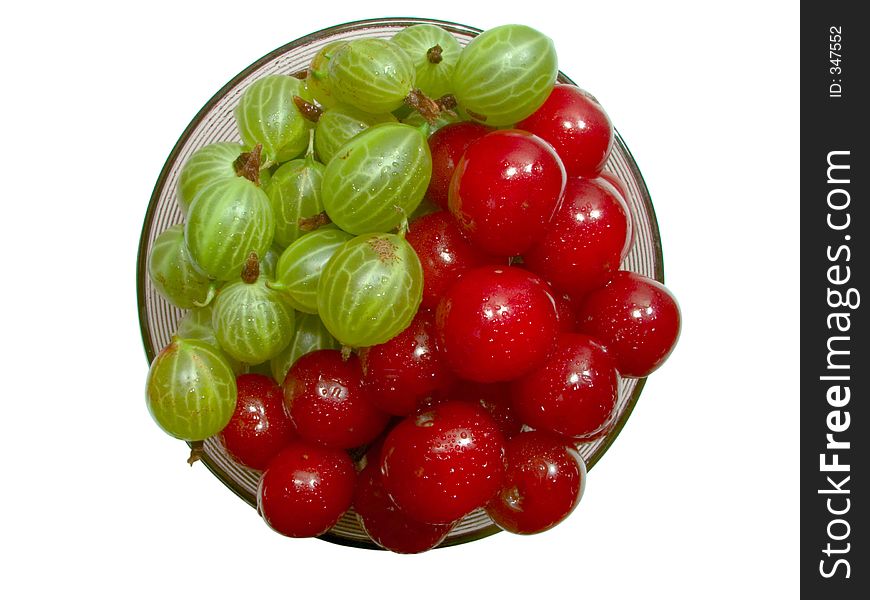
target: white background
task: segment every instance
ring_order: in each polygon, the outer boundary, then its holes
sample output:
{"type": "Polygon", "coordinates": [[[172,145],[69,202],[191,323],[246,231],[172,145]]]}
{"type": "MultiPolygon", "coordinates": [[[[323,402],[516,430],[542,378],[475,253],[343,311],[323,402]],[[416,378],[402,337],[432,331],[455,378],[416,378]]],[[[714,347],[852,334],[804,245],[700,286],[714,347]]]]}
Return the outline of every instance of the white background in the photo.
{"type": "Polygon", "coordinates": [[[275,597],[484,598],[496,597],[667,598],[796,597],[798,584],[798,491],[799,189],[798,8],[793,2],[747,2],[478,2],[446,0],[435,2],[185,2],[16,2],[3,9],[0,37],[3,184],[0,188],[2,371],[0,583],[0,597],[275,597]],[[512,21],[530,24],[554,38],[563,70],[601,99],[647,178],[661,227],[668,284],[683,305],[684,333],[670,361],[650,379],[638,406],[616,443],[590,474],[586,497],[568,521],[552,531],[528,538],[502,533],[479,542],[410,557],[345,548],[314,540],[289,540],[275,534],[201,466],[187,467],[185,445],[167,437],[151,422],[142,399],[146,365],[136,314],[135,273],[137,243],[149,196],[163,162],[186,124],[216,90],[255,59],[297,37],[329,25],[360,18],[398,15],[443,18],[486,28],[512,21]]]}

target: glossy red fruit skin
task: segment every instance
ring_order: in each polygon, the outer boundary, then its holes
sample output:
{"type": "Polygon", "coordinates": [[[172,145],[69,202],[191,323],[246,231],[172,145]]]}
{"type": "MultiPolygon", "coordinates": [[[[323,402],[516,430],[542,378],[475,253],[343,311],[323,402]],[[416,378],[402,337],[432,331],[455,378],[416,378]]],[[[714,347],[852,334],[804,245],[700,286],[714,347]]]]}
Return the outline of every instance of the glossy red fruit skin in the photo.
{"type": "Polygon", "coordinates": [[[493,130],[491,127],[468,121],[445,125],[430,136],[428,141],[430,148],[432,160],[432,173],[427,193],[428,198],[437,205],[446,210],[448,206],[449,187],[452,176],[461,157],[470,144],[493,130]]]}
{"type": "Polygon", "coordinates": [[[508,382],[482,383],[462,380],[458,380],[449,390],[443,391],[427,398],[424,406],[418,408],[419,412],[424,412],[440,404],[450,401],[459,401],[481,406],[488,412],[498,426],[505,439],[509,439],[521,431],[523,425],[514,409],[510,396],[510,388],[508,382]]]}
{"type": "Polygon", "coordinates": [[[339,350],[319,350],[300,357],[289,370],[283,385],[285,409],[293,422],[300,437],[333,448],[347,449],[357,447],[374,440],[387,424],[389,416],[375,406],[362,382],[362,373],[358,359],[354,354],[343,360],[339,350]]]}
{"type": "Polygon", "coordinates": [[[436,314],[436,324],[440,344],[449,365],[460,378],[485,383],[511,380],[532,369],[545,358],[558,330],[558,320],[554,300],[541,279],[532,273],[516,267],[498,267],[486,266],[466,271],[450,288],[439,304],[436,314]]]}
{"type": "Polygon", "coordinates": [[[256,374],[245,374],[237,376],[236,383],[238,392],[235,411],[229,423],[219,434],[219,440],[229,454],[236,462],[253,469],[263,471],[269,463],[289,442],[297,437],[293,424],[284,410],[284,400],[282,388],[268,376],[256,374]]]}
{"type": "Polygon", "coordinates": [[[546,230],[559,205],[566,183],[565,170],[560,159],[551,146],[538,137],[520,130],[499,130],[486,135],[471,144],[460,159],[451,181],[449,195],[449,208],[464,235],[483,252],[496,256],[506,257],[523,254],[546,230]]]}
{"type": "Polygon", "coordinates": [[[625,246],[621,254],[621,259],[624,259],[629,253],[634,243],[635,231],[629,205],[629,197],[627,192],[625,183],[616,175],[609,171],[605,170],[601,172],[598,178],[607,182],[615,189],[626,205],[627,213],[629,217],[628,221],[629,233],[627,237],[625,246]]]}
{"type": "Polygon", "coordinates": [[[573,178],[568,181],[562,204],[548,229],[523,257],[527,268],[551,283],[556,290],[580,297],[601,284],[608,274],[619,269],[622,253],[630,236],[627,207],[614,188],[602,180],[573,178]]]}
{"type": "Polygon", "coordinates": [[[511,395],[514,407],[521,421],[534,429],[539,429],[574,438],[594,439],[605,431],[611,420],[618,397],[618,378],[615,361],[596,340],[585,334],[561,333],[558,337],[552,351],[544,362],[536,369],[511,383],[511,395]]]}
{"type": "Polygon", "coordinates": [[[574,509],[581,499],[586,479],[585,465],[575,450],[567,446],[564,439],[549,433],[540,431],[524,431],[513,438],[506,444],[506,464],[505,483],[497,496],[487,504],[486,510],[491,519],[504,530],[518,534],[534,534],[550,529],[564,520],[574,509]]]}
{"type": "Polygon", "coordinates": [[[568,294],[560,293],[554,291],[553,296],[555,300],[560,331],[567,333],[575,332],[579,330],[579,318],[576,313],[572,299],[568,294]]]}
{"type": "Polygon", "coordinates": [[[539,136],[551,144],[562,159],[569,177],[596,177],[602,170],[611,152],[614,141],[614,129],[608,116],[599,103],[586,92],[575,86],[562,84],[555,86],[549,97],[539,109],[526,119],[516,125],[517,129],[527,131],[539,136]]]}
{"type": "Polygon", "coordinates": [[[393,502],[411,519],[433,524],[448,524],[456,521],[473,510],[485,505],[501,488],[504,468],[503,459],[504,439],[497,425],[484,409],[469,403],[452,401],[437,406],[427,412],[407,417],[387,435],[381,451],[380,466],[383,484],[393,502]]]}
{"type": "Polygon", "coordinates": [[[606,285],[589,293],[586,297],[579,312],[581,330],[599,340],[614,358],[620,374],[625,377],[641,378],[647,376],[659,368],[671,353],[679,337],[681,326],[681,314],[676,298],[664,285],[648,277],[628,271],[620,271],[613,274],[606,285]]]}
{"type": "Polygon", "coordinates": [[[455,379],[436,341],[435,321],[433,311],[421,309],[407,329],[383,344],[360,350],[359,355],[363,383],[373,404],[379,409],[392,415],[407,416],[415,411],[419,400],[438,389],[448,387],[455,379]]]}
{"type": "Polygon", "coordinates": [[[423,273],[423,293],[421,306],[434,309],[449,287],[461,273],[469,269],[486,264],[499,262],[499,259],[488,256],[471,245],[464,237],[455,221],[449,213],[443,211],[424,216],[411,224],[405,239],[413,247],[421,262],[423,273]]]}
{"type": "Polygon", "coordinates": [[[610,171],[604,170],[598,175],[598,178],[605,180],[614,187],[624,201],[628,202],[628,198],[624,182],[615,174],[610,171]]]}
{"type": "Polygon", "coordinates": [[[360,524],[372,540],[380,546],[393,552],[404,554],[413,554],[423,552],[440,544],[451,530],[454,524],[438,525],[427,524],[411,519],[396,507],[384,488],[378,460],[374,458],[359,474],[353,504],[360,524]]]}
{"type": "Polygon", "coordinates": [[[321,535],[331,528],[351,506],[356,480],[356,472],[349,456],[341,450],[327,448],[304,440],[295,440],[288,445],[270,464],[260,479],[257,497],[258,511],[269,526],[277,532],[290,537],[309,537],[321,535]]]}

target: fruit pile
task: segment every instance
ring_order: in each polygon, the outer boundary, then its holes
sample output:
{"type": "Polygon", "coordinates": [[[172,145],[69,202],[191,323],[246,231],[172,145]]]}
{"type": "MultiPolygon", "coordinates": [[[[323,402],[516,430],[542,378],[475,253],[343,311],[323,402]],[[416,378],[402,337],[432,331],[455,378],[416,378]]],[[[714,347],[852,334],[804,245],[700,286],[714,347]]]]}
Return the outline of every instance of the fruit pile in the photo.
{"type": "Polygon", "coordinates": [[[674,297],[659,282],[619,268],[633,244],[631,217],[620,180],[603,169],[614,141],[612,123],[597,101],[577,87],[557,84],[557,57],[551,40],[530,27],[509,24],[486,31],[462,48],[450,33],[433,25],[414,25],[387,39],[364,38],[326,44],[303,73],[264,76],[247,86],[234,115],[242,143],[215,143],[198,149],[183,166],[176,191],[185,222],[162,231],[147,258],[150,282],[167,301],[187,311],[170,343],[154,359],[147,378],[147,407],[168,434],[193,443],[193,460],[203,440],[215,436],[237,463],[261,472],[257,496],[259,514],[277,532],[291,537],[318,536],[331,529],[351,506],[373,542],[394,552],[413,553],[436,547],[463,516],[481,507],[505,531],[526,534],[548,530],[569,515],[581,497],[587,472],[575,446],[604,436],[614,424],[620,377],[646,377],[664,362],[679,336],[680,314],[674,297]]]}

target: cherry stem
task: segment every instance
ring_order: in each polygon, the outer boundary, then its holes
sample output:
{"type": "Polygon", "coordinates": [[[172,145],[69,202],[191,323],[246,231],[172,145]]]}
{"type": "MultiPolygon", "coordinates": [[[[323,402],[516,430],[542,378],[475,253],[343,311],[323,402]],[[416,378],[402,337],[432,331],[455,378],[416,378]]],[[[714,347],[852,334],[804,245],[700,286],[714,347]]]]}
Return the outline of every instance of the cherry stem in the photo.
{"type": "Polygon", "coordinates": [[[193,464],[201,459],[205,454],[204,445],[204,441],[195,441],[190,443],[190,453],[187,462],[191,467],[193,464]]]}
{"type": "Polygon", "coordinates": [[[440,45],[437,44],[431,48],[427,50],[427,58],[430,63],[435,64],[439,64],[443,59],[442,54],[443,50],[440,45]]]}
{"type": "Polygon", "coordinates": [[[293,98],[294,103],[299,110],[306,119],[314,123],[318,121],[323,111],[321,108],[314,104],[297,95],[296,94],[293,98]]]}
{"type": "Polygon", "coordinates": [[[309,217],[303,217],[298,220],[298,226],[300,230],[307,232],[313,231],[322,226],[332,223],[330,218],[325,211],[320,212],[309,217]]]}
{"type": "Polygon", "coordinates": [[[362,470],[367,464],[367,454],[374,442],[371,442],[358,447],[348,450],[350,456],[358,470],[362,470]]]}
{"type": "Polygon", "coordinates": [[[419,89],[415,88],[409,93],[404,102],[419,113],[430,125],[435,125],[438,117],[440,116],[441,108],[438,103],[427,96],[419,89]]]}
{"type": "Polygon", "coordinates": [[[237,159],[232,163],[236,174],[249,180],[259,187],[260,183],[260,176],[262,144],[258,144],[249,152],[242,152],[237,159]]]}
{"type": "Polygon", "coordinates": [[[252,251],[247,258],[241,273],[241,277],[242,281],[248,284],[253,284],[259,279],[259,259],[257,253],[252,251]]]}

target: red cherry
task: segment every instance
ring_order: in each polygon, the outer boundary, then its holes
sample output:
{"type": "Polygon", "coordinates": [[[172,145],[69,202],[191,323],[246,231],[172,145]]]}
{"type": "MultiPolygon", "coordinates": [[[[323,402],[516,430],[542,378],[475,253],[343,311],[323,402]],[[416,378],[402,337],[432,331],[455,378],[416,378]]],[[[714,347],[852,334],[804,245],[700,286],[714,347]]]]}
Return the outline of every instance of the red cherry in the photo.
{"type": "Polygon", "coordinates": [[[452,528],[454,524],[438,525],[428,524],[413,520],[399,510],[389,497],[383,485],[379,461],[377,457],[369,462],[359,475],[353,503],[354,509],[357,514],[360,524],[372,540],[381,547],[397,553],[408,554],[419,553],[433,548],[442,542],[452,528]]]}
{"type": "MultiPolygon", "coordinates": [[[[546,290],[554,298],[559,326],[559,331],[569,332],[577,331],[579,326],[579,320],[576,315],[576,310],[575,301],[567,294],[558,292],[548,283],[541,280],[546,290]]],[[[520,269],[529,270],[528,264],[518,263],[515,266],[520,269]]]]}
{"type": "Polygon", "coordinates": [[[229,423],[219,434],[219,441],[235,461],[252,469],[264,470],[272,459],[292,440],[297,437],[293,424],[285,412],[283,392],[280,386],[269,377],[257,374],[244,374],[237,377],[237,401],[234,413],[229,423]]]}
{"type": "Polygon", "coordinates": [[[546,355],[559,328],[554,299],[547,291],[545,283],[533,273],[514,267],[485,266],[466,271],[448,291],[438,306],[436,321],[440,344],[450,366],[461,378],[485,383],[511,380],[534,368],[546,355]]]}
{"type": "Polygon", "coordinates": [[[434,309],[448,288],[462,272],[474,267],[499,261],[479,251],[464,238],[452,216],[446,212],[438,212],[422,217],[412,223],[406,236],[406,241],[413,247],[421,262],[423,273],[423,294],[421,306],[434,309]]]}
{"type": "Polygon", "coordinates": [[[568,177],[595,177],[600,173],[610,154],[614,140],[614,130],[609,118],[599,103],[586,92],[572,85],[556,85],[548,98],[538,110],[525,120],[517,124],[516,128],[536,134],[551,144],[563,160],[568,177]]]}
{"type": "Polygon", "coordinates": [[[359,357],[363,380],[372,401],[377,408],[393,415],[405,416],[415,411],[418,401],[437,389],[448,386],[453,380],[453,375],[436,343],[434,315],[429,310],[420,310],[409,327],[395,337],[383,344],[360,350],[359,357]]]}
{"type": "Polygon", "coordinates": [[[449,208],[463,232],[473,244],[486,253],[505,257],[522,254],[543,234],[558,207],[566,182],[565,169],[552,147],[541,139],[526,132],[515,130],[501,130],[487,134],[470,145],[458,163],[450,185],[449,208]]]}
{"type": "Polygon", "coordinates": [[[605,180],[614,187],[622,199],[627,203],[628,201],[628,196],[625,189],[625,185],[617,175],[604,169],[598,176],[598,178],[605,180]]]}
{"type": "Polygon", "coordinates": [[[386,437],[381,453],[381,470],[384,486],[394,503],[412,519],[433,524],[449,524],[487,503],[500,490],[503,473],[503,438],[495,422],[483,408],[469,403],[453,401],[439,405],[427,412],[408,417],[397,425],[386,437]]]}
{"type": "Polygon", "coordinates": [[[389,417],[374,405],[362,383],[362,373],[358,359],[354,354],[343,360],[340,352],[336,350],[319,350],[300,357],[289,370],[283,385],[284,391],[285,407],[301,437],[333,448],[353,448],[372,441],[385,428],[389,417]]]}
{"type": "Polygon", "coordinates": [[[269,526],[277,532],[290,537],[308,537],[321,535],[334,526],[351,505],[357,473],[349,456],[342,450],[330,449],[302,440],[295,440],[288,445],[270,464],[259,481],[257,499],[259,512],[269,526]]]}
{"type": "Polygon", "coordinates": [[[601,172],[599,178],[611,184],[625,203],[629,217],[628,222],[629,233],[626,240],[626,243],[621,254],[621,259],[625,259],[634,243],[635,231],[632,223],[631,212],[629,206],[629,197],[627,192],[625,183],[615,174],[606,170],[601,172]]]}
{"type": "Polygon", "coordinates": [[[538,241],[524,256],[525,264],[529,269],[550,282],[556,290],[579,296],[600,285],[607,274],[619,269],[622,252],[629,238],[628,209],[613,187],[599,179],[574,179],[568,181],[563,202],[551,225],[538,241]]]}
{"type": "Polygon", "coordinates": [[[467,121],[458,123],[449,124],[439,129],[429,137],[428,141],[430,148],[432,160],[432,173],[427,193],[428,198],[442,208],[447,209],[449,185],[456,166],[462,155],[470,144],[493,130],[493,128],[477,123],[467,121]]]}
{"type": "Polygon", "coordinates": [[[645,377],[660,367],[670,354],[678,339],[681,327],[681,315],[676,299],[663,284],[642,275],[627,271],[620,271],[613,274],[606,285],[589,293],[585,299],[579,313],[582,331],[598,339],[614,357],[620,374],[626,377],[645,377]]]}
{"type": "Polygon", "coordinates": [[[577,316],[572,298],[567,294],[555,292],[552,294],[556,304],[559,326],[559,331],[569,333],[574,332],[579,330],[579,317],[577,316]]]}
{"type": "Polygon", "coordinates": [[[505,483],[499,494],[487,504],[486,510],[491,519],[504,530],[519,534],[534,534],[550,529],[565,519],[574,509],[581,499],[586,479],[585,465],[575,450],[566,445],[564,440],[550,433],[539,431],[525,431],[514,437],[506,445],[506,465],[505,483]]]}
{"type": "Polygon", "coordinates": [[[614,360],[600,344],[589,336],[581,334],[561,333],[554,347],[542,366],[511,383],[512,401],[520,419],[532,428],[545,430],[571,437],[594,439],[604,432],[610,421],[618,398],[618,377],[614,360]]]}
{"type": "Polygon", "coordinates": [[[490,415],[497,424],[505,439],[509,439],[521,430],[523,424],[515,412],[510,396],[510,388],[507,382],[483,383],[460,380],[447,391],[441,392],[429,400],[427,408],[419,412],[423,412],[439,404],[452,400],[466,402],[483,407],[490,415]]]}

